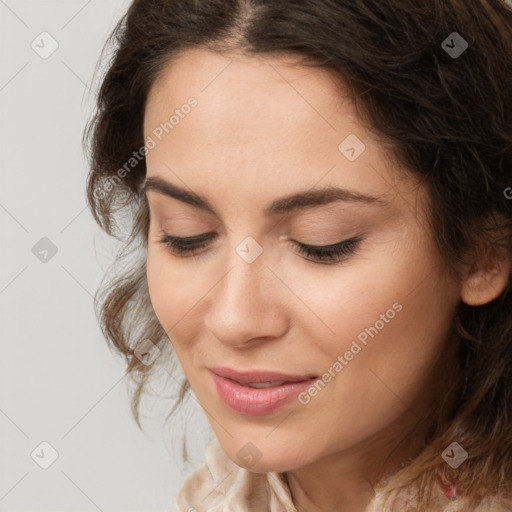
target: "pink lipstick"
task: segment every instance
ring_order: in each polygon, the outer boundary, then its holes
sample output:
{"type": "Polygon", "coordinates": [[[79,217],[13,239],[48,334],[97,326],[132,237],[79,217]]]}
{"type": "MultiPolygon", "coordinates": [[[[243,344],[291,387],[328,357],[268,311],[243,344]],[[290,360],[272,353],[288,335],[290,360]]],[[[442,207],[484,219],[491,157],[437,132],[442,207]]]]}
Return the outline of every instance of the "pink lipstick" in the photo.
{"type": "Polygon", "coordinates": [[[312,385],[317,376],[313,375],[289,375],[277,372],[263,371],[238,372],[229,368],[219,367],[210,368],[216,389],[222,401],[233,410],[241,414],[251,415],[255,416],[268,414],[280,407],[294,400],[296,396],[312,385]]]}

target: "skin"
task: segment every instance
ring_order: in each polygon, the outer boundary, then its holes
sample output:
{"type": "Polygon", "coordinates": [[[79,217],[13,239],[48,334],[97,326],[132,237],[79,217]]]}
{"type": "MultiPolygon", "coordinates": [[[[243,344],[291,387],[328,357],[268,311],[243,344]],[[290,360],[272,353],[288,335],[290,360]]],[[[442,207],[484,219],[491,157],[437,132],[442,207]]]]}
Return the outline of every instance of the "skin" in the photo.
{"type": "Polygon", "coordinates": [[[156,176],[205,196],[215,208],[214,215],[150,189],[147,193],[151,217],[147,258],[147,277],[152,307],[171,341],[197,399],[203,407],[224,451],[237,465],[244,466],[236,453],[249,441],[262,453],[251,472],[285,471],[297,510],[362,512],[372,496],[377,478],[390,474],[422,447],[426,424],[423,420],[441,398],[449,379],[455,377],[454,342],[447,333],[458,300],[475,305],[490,301],[501,293],[510,268],[504,258],[476,261],[459,283],[449,274],[426,225],[428,194],[415,178],[392,165],[385,149],[359,121],[354,108],[325,70],[304,68],[292,57],[247,57],[193,49],[167,66],[150,91],[144,118],[145,138],[193,95],[199,104],[147,153],[147,176],[156,176]],[[323,374],[351,345],[356,336],[377,321],[396,302],[403,307],[333,379],[306,405],[295,401],[266,416],[254,417],[234,413],[218,397],[208,367],[226,366],[240,370],[270,370],[293,374],[323,374]],[[330,184],[383,198],[385,206],[341,201],[304,209],[285,215],[266,215],[263,210],[276,198],[300,191],[322,188],[330,184]],[[364,236],[355,253],[332,265],[317,263],[298,253],[291,240],[313,245],[329,245],[357,235],[364,236]],[[163,233],[186,237],[213,232],[218,236],[195,257],[176,256],[160,240],[163,233]],[[352,132],[367,146],[357,160],[349,161],[337,147],[352,132]],[[255,239],[264,252],[250,264],[243,260],[235,249],[248,235],[255,239]]]}

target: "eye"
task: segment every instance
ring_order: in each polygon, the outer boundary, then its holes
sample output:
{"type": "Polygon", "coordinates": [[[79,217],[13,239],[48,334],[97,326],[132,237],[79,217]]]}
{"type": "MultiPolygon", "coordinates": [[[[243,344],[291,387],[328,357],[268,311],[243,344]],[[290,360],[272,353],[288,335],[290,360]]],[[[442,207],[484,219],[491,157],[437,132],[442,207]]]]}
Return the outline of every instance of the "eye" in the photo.
{"type": "MultiPolygon", "coordinates": [[[[294,241],[290,241],[297,249],[299,253],[305,255],[311,260],[318,263],[336,263],[356,252],[355,251],[363,237],[355,237],[333,244],[325,246],[316,246],[304,244],[294,241]]],[[[163,244],[174,254],[181,257],[195,256],[194,255],[209,244],[209,240],[215,237],[208,234],[199,235],[191,237],[176,237],[164,233],[159,242],[163,244]]]]}
{"type": "Polygon", "coordinates": [[[191,255],[206,246],[210,237],[207,234],[203,235],[199,235],[192,237],[177,237],[166,234],[165,233],[159,241],[168,247],[175,255],[191,255]]]}
{"type": "Polygon", "coordinates": [[[356,250],[361,239],[361,237],[355,237],[338,243],[325,246],[318,246],[308,245],[293,241],[292,243],[297,247],[299,253],[302,253],[316,262],[323,263],[336,263],[353,254],[356,250]]]}

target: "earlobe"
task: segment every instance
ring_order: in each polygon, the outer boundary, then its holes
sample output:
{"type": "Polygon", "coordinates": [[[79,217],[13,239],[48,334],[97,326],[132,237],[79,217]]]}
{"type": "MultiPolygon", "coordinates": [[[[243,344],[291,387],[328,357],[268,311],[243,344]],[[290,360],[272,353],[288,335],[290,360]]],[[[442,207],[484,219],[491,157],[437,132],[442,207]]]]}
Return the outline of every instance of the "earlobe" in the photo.
{"type": "Polygon", "coordinates": [[[510,276],[510,261],[506,250],[493,248],[475,263],[462,284],[461,295],[462,301],[471,306],[483,305],[497,298],[502,292],[508,283],[510,276]]]}

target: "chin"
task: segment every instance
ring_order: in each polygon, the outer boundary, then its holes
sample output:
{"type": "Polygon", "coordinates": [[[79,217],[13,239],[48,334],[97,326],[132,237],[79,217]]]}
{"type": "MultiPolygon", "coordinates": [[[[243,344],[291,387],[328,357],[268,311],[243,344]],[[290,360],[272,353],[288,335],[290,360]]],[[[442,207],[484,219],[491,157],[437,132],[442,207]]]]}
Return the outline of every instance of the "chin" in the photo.
{"type": "Polygon", "coordinates": [[[292,444],[286,442],[286,449],[280,450],[269,445],[267,448],[264,448],[259,451],[260,457],[255,463],[250,463],[244,462],[243,458],[239,456],[239,447],[229,446],[229,451],[224,450],[228,457],[237,465],[254,473],[281,472],[289,471],[297,468],[303,466],[309,462],[304,459],[303,452],[298,459],[297,452],[303,451],[298,447],[296,447],[292,444]]]}

